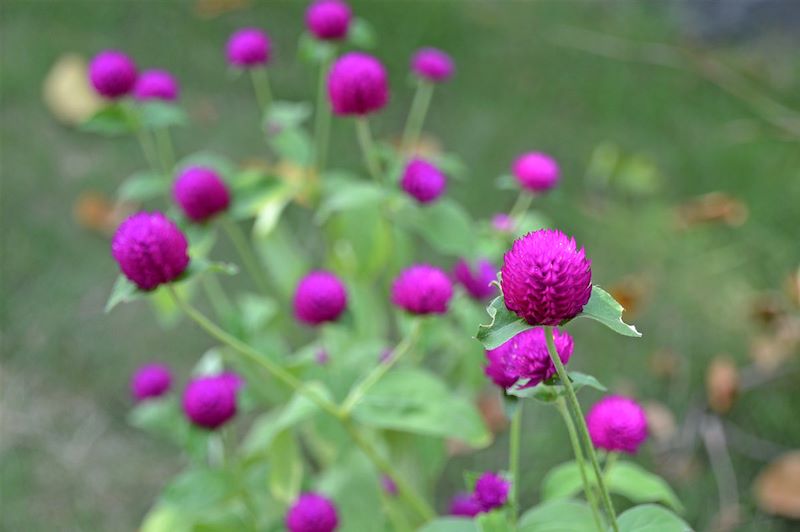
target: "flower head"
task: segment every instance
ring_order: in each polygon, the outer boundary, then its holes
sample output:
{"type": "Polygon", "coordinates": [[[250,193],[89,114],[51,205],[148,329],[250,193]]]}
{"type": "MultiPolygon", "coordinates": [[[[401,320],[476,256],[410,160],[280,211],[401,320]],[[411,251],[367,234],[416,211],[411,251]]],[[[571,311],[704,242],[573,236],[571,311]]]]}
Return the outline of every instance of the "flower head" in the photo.
{"type": "Polygon", "coordinates": [[[190,261],[187,253],[188,243],[185,236],[175,224],[160,212],[151,213],[141,212],[131,216],[120,225],[112,240],[112,254],[124,275],[141,289],[147,291],[154,289],[161,284],[173,281],[184,272],[190,261]]]}
{"type": "Polygon", "coordinates": [[[336,321],[346,308],[348,299],[346,289],[342,282],[332,273],[325,271],[313,271],[304,277],[297,286],[294,297],[294,309],[297,319],[310,325],[317,325],[324,322],[336,321]]]}
{"type": "Polygon", "coordinates": [[[159,397],[167,393],[171,387],[172,377],[169,368],[163,364],[154,363],[144,365],[137,369],[131,379],[130,384],[131,393],[136,401],[140,401],[151,398],[159,397]]]}
{"type": "Polygon", "coordinates": [[[544,192],[554,187],[558,182],[560,175],[559,167],[555,159],[543,153],[535,152],[529,152],[518,157],[513,164],[512,169],[513,174],[521,185],[525,188],[535,192],[544,192]]]}
{"type": "Polygon", "coordinates": [[[443,82],[448,80],[453,74],[455,69],[454,64],[451,58],[447,53],[435,48],[428,47],[418,50],[413,56],[411,62],[411,68],[418,76],[432,82],[443,82]]]}
{"type": "Polygon", "coordinates": [[[223,425],[235,415],[237,410],[237,394],[238,386],[228,373],[223,375],[204,376],[198,377],[189,382],[184,392],[183,399],[183,409],[186,415],[193,424],[206,429],[215,429],[223,425]]]}
{"type": "Polygon", "coordinates": [[[285,523],[289,532],[332,532],[338,527],[338,515],[333,502],[320,494],[312,492],[302,493],[289,510],[285,519],[285,523]]]}
{"type": "Polygon", "coordinates": [[[612,452],[618,451],[630,454],[634,454],[645,440],[648,434],[646,413],[640,405],[630,398],[612,395],[602,399],[591,408],[587,415],[586,421],[591,439],[595,447],[612,452]]]}
{"type": "Polygon", "coordinates": [[[443,271],[435,267],[425,264],[420,264],[412,266],[401,272],[394,282],[392,288],[392,302],[396,305],[413,314],[442,314],[447,312],[449,303],[453,293],[451,281],[443,271]]]}
{"type": "MultiPolygon", "coordinates": [[[[490,365],[486,369],[487,374],[494,379],[488,371],[494,359],[496,366],[502,369],[502,374],[497,370],[492,370],[501,375],[509,376],[505,382],[513,377],[512,383],[519,379],[529,379],[523,387],[532,387],[551,378],[556,373],[556,369],[548,353],[544,330],[540,327],[523,331],[495,349],[487,351],[487,357],[490,361],[490,365]]],[[[570,359],[575,345],[572,338],[568,333],[555,329],[553,333],[556,350],[562,363],[566,365],[570,359]]],[[[498,385],[508,388],[508,386],[495,381],[498,385]]]]}
{"type": "Polygon", "coordinates": [[[492,227],[496,230],[500,232],[504,232],[509,233],[514,230],[514,222],[508,214],[504,213],[498,213],[493,216],[491,221],[492,227]]]}
{"type": "Polygon", "coordinates": [[[466,493],[457,493],[451,500],[449,508],[449,514],[454,516],[473,517],[481,513],[482,509],[481,505],[472,494],[466,493]]]}
{"type": "Polygon", "coordinates": [[[543,229],[527,234],[516,240],[504,257],[504,262],[501,272],[502,280],[501,285],[506,307],[533,325],[558,325],[575,317],[589,300],[591,293],[591,261],[586,258],[584,248],[578,250],[574,239],[557,230],[543,229]]]}
{"type": "Polygon", "coordinates": [[[137,79],[133,92],[134,98],[140,101],[154,100],[173,101],[177,99],[179,94],[179,87],[178,83],[170,73],[164,70],[149,70],[143,72],[137,79]]]}
{"type": "Polygon", "coordinates": [[[309,6],[306,12],[306,24],[310,32],[317,38],[321,40],[340,40],[346,38],[352,17],[351,9],[346,3],[340,0],[317,0],[309,6]]]}
{"type": "Polygon", "coordinates": [[[133,89],[137,76],[136,65],[130,57],[118,50],[106,50],[97,54],[92,60],[89,66],[89,77],[92,85],[100,95],[110,99],[115,99],[126,95],[133,89]]]}
{"type": "Polygon", "coordinates": [[[243,28],[233,33],[227,43],[227,54],[228,62],[235,67],[244,68],[251,68],[266,64],[269,62],[271,54],[271,43],[267,34],[261,30],[256,28],[243,28]]]}
{"type": "Polygon", "coordinates": [[[230,203],[230,195],[226,184],[215,171],[208,167],[192,166],[183,170],[173,184],[173,198],[187,217],[195,222],[204,222],[217,214],[226,210],[230,203]]]}
{"type": "Polygon", "coordinates": [[[416,158],[408,162],[403,173],[400,184],[404,191],[420,203],[424,204],[432,202],[438,198],[444,191],[446,187],[446,177],[436,166],[424,160],[416,158]]]}
{"type": "Polygon", "coordinates": [[[474,265],[474,269],[466,260],[462,259],[456,263],[453,273],[456,279],[465,289],[470,296],[475,299],[481,300],[485,299],[494,294],[495,288],[489,284],[497,279],[497,269],[487,259],[479,259],[474,265]]]}
{"type": "Polygon", "coordinates": [[[333,65],[328,76],[328,94],[334,113],[341,115],[365,115],[382,109],[389,100],[389,90],[386,70],[379,60],[368,54],[360,52],[350,52],[341,56],[333,65]]]}
{"type": "Polygon", "coordinates": [[[506,389],[511,387],[519,380],[519,376],[515,373],[508,360],[508,351],[501,346],[485,352],[488,362],[484,369],[484,374],[494,382],[499,387],[506,389]]]}
{"type": "Polygon", "coordinates": [[[474,496],[483,511],[487,511],[503,506],[507,500],[510,487],[510,482],[499,475],[492,472],[484,472],[477,480],[475,484],[474,496]]]}

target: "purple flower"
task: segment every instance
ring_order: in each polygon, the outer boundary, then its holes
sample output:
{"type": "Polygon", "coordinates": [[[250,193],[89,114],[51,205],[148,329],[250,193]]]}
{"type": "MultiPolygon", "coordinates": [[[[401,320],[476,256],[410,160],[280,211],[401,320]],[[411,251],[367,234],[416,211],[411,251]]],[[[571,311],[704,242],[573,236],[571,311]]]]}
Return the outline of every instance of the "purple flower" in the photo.
{"type": "Polygon", "coordinates": [[[154,363],[144,365],[137,369],[130,381],[130,389],[133,396],[136,401],[141,401],[146,399],[159,397],[166,394],[171,387],[172,379],[169,367],[163,364],[154,363]]]}
{"type": "Polygon", "coordinates": [[[634,454],[647,437],[648,433],[646,414],[643,408],[632,399],[622,396],[611,395],[603,398],[591,408],[587,415],[586,421],[591,439],[595,447],[612,452],[618,451],[630,454],[634,454]]]}
{"type": "Polygon", "coordinates": [[[451,281],[443,271],[435,267],[425,264],[418,264],[410,267],[402,272],[395,280],[392,287],[392,302],[396,305],[413,314],[442,314],[447,312],[449,303],[453,292],[451,281]]]}
{"type": "Polygon", "coordinates": [[[555,159],[543,153],[535,152],[529,152],[518,157],[515,161],[512,167],[512,172],[520,184],[525,188],[535,192],[544,192],[554,187],[557,183],[559,179],[560,173],[559,167],[555,159]]]}
{"type": "Polygon", "coordinates": [[[338,517],[336,508],[330,500],[320,494],[312,492],[307,492],[300,495],[296,502],[290,508],[285,519],[285,523],[289,532],[332,532],[338,527],[338,517]]]}
{"type": "Polygon", "coordinates": [[[457,493],[451,500],[449,508],[449,514],[454,516],[473,517],[481,513],[482,509],[480,504],[472,494],[466,493],[457,493]]]}
{"type": "Polygon", "coordinates": [[[482,510],[487,512],[504,505],[508,497],[508,493],[510,488],[510,482],[497,474],[490,472],[484,472],[477,480],[475,484],[474,495],[482,510]]]}
{"type": "Polygon", "coordinates": [[[230,195],[226,184],[215,171],[210,168],[199,166],[192,166],[183,170],[174,183],[173,188],[173,198],[187,217],[191,220],[198,223],[206,221],[215,215],[226,210],[230,203],[230,195]]]}
{"type": "Polygon", "coordinates": [[[271,54],[271,43],[267,34],[261,30],[256,28],[243,28],[232,34],[227,43],[227,54],[228,62],[235,67],[246,68],[253,68],[261,65],[265,65],[269,62],[271,54]]]}
{"type": "Polygon", "coordinates": [[[317,325],[324,322],[336,321],[345,309],[347,305],[348,298],[345,286],[335,275],[329,272],[320,270],[311,272],[300,281],[294,295],[294,309],[296,318],[301,321],[310,325],[317,325]]]}
{"type": "Polygon", "coordinates": [[[344,2],[340,0],[317,0],[309,6],[306,12],[306,24],[310,32],[317,38],[321,40],[338,40],[346,38],[351,20],[352,16],[350,7],[344,2]]]}
{"type": "Polygon", "coordinates": [[[217,378],[228,385],[236,392],[240,391],[246,383],[243,377],[236,373],[232,371],[227,371],[217,375],[217,378]]]}
{"type": "Polygon", "coordinates": [[[398,492],[397,486],[394,480],[390,476],[386,475],[382,475],[380,481],[381,481],[381,485],[386,494],[392,496],[396,496],[398,492]]]}
{"type": "Polygon", "coordinates": [[[112,255],[117,262],[123,274],[142,290],[149,291],[161,284],[173,281],[184,272],[190,261],[187,251],[188,244],[184,235],[174,223],[161,213],[157,212],[152,213],[140,212],[131,216],[120,225],[112,240],[112,255]]]}
{"type": "Polygon", "coordinates": [[[475,264],[474,270],[466,260],[462,259],[456,263],[453,273],[457,281],[462,284],[469,295],[474,299],[483,300],[494,294],[495,288],[489,284],[497,279],[497,270],[487,259],[479,259],[475,264]]]}
{"type": "Polygon", "coordinates": [[[514,229],[514,222],[508,214],[504,213],[496,213],[492,218],[491,222],[494,229],[501,232],[506,232],[511,233],[514,229]]]}
{"type": "Polygon", "coordinates": [[[184,392],[183,399],[183,409],[186,415],[193,424],[208,429],[215,429],[223,425],[235,415],[237,410],[237,387],[229,376],[224,375],[204,376],[198,377],[189,382],[184,392]]]}
{"type": "Polygon", "coordinates": [[[446,187],[446,177],[436,166],[424,160],[416,158],[409,161],[405,168],[400,184],[404,191],[420,203],[424,204],[432,202],[438,198],[444,191],[446,187]]]}
{"type": "Polygon", "coordinates": [[[177,99],[179,94],[179,85],[173,76],[168,72],[164,70],[149,70],[142,73],[137,80],[133,92],[134,98],[140,101],[144,101],[156,99],[167,101],[173,101],[177,99]]]}
{"type": "Polygon", "coordinates": [[[115,99],[126,95],[133,89],[137,76],[136,64],[125,54],[116,50],[106,50],[97,54],[92,60],[89,66],[89,74],[90,82],[99,94],[110,99],[115,99]]]}
{"type": "Polygon", "coordinates": [[[333,65],[328,76],[328,95],[334,112],[338,115],[365,115],[380,110],[387,104],[389,97],[389,91],[386,70],[379,60],[368,54],[360,52],[350,52],[341,56],[333,65]]]}
{"type": "Polygon", "coordinates": [[[428,47],[418,50],[411,59],[411,69],[419,76],[431,82],[443,82],[448,80],[453,74],[455,69],[454,64],[451,58],[447,53],[435,48],[428,47]]]}
{"type": "Polygon", "coordinates": [[[515,241],[504,257],[504,262],[501,272],[502,279],[501,286],[507,308],[515,313],[532,325],[559,325],[575,317],[589,300],[592,288],[591,279],[591,261],[586,258],[584,248],[578,250],[574,239],[557,230],[543,229],[526,234],[515,241]]]}
{"type": "MultiPolygon", "coordinates": [[[[532,387],[553,377],[556,373],[556,369],[548,353],[544,331],[541,327],[521,332],[495,349],[486,352],[490,361],[498,360],[506,375],[513,376],[515,381],[519,379],[529,379],[523,387],[532,387]]],[[[563,364],[567,364],[571,357],[574,346],[573,338],[567,333],[555,329],[553,333],[556,350],[563,364]]],[[[509,387],[498,383],[505,388],[509,387]]]]}
{"type": "Polygon", "coordinates": [[[501,346],[495,349],[486,351],[486,355],[488,363],[484,368],[484,374],[488,377],[498,386],[504,389],[508,389],[516,383],[519,377],[510,366],[507,355],[509,351],[501,346]]]}

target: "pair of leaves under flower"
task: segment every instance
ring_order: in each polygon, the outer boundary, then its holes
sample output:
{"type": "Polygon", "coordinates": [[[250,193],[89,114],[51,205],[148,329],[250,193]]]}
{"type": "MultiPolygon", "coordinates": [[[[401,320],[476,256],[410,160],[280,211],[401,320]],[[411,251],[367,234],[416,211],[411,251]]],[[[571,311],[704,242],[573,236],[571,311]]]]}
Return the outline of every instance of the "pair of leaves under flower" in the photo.
{"type": "MultiPolygon", "coordinates": [[[[507,390],[505,394],[518,398],[532,398],[544,402],[550,403],[555,401],[566,393],[564,387],[556,375],[554,377],[533,387],[524,387],[516,385],[507,390]]],[[[580,389],[585,386],[601,391],[605,391],[608,389],[597,380],[594,376],[578,372],[568,372],[569,378],[576,392],[580,389]]]]}
{"type": "Polygon", "coordinates": [[[134,133],[141,129],[150,130],[163,129],[168,127],[185,125],[188,121],[186,114],[180,107],[172,103],[157,101],[151,101],[133,105],[123,102],[111,104],[99,110],[80,126],[80,130],[110,137],[134,133]]]}

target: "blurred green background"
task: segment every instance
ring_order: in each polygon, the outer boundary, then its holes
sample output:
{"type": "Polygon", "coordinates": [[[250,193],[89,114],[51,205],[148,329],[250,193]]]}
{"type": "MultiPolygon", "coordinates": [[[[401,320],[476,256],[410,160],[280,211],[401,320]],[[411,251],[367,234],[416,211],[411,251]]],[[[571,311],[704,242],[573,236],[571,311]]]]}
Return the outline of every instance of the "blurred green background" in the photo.
{"type": "MultiPolygon", "coordinates": [[[[774,373],[760,371],[757,345],[781,333],[778,326],[798,311],[785,291],[786,280],[800,265],[800,115],[788,109],[800,109],[800,58],[796,41],[766,26],[744,39],[703,41],[690,31],[694,14],[683,2],[543,1],[539,2],[353,2],[355,11],[373,24],[379,40],[374,52],[388,64],[393,86],[391,105],[373,121],[374,132],[385,138],[399,132],[412,94],[406,68],[411,51],[426,44],[449,50],[459,67],[456,78],[437,92],[426,128],[466,161],[469,179],[451,184],[450,192],[482,219],[510,207],[515,193],[496,190],[495,181],[520,151],[538,149],[555,155],[563,167],[563,185],[537,207],[588,249],[596,282],[630,298],[643,339],[633,342],[584,323],[576,325],[576,365],[615,389],[660,406],[667,437],[655,438],[637,458],[668,478],[687,507],[686,519],[700,530],[792,530],[798,523],[760,512],[754,494],[754,478],[772,458],[800,444],[797,344],[790,345],[774,373]],[[738,520],[720,519],[719,475],[712,472],[706,450],[708,419],[721,420],[728,436],[723,454],[732,460],[741,507],[738,520]],[[721,353],[742,369],[743,389],[730,410],[718,417],[705,409],[707,367],[721,353]],[[687,202],[714,191],[704,206],[687,202]],[[769,323],[752,318],[771,310],[769,323]]],[[[126,426],[129,373],[142,362],[162,358],[184,373],[211,342],[185,323],[168,332],[161,331],[146,304],[126,305],[105,316],[102,309],[116,274],[106,238],[80,226],[73,217],[73,205],[87,189],[112,196],[121,180],[145,165],[133,140],[103,140],[58,124],[42,102],[42,81],[61,54],[72,51],[87,57],[108,46],[128,51],[142,67],[163,67],[175,73],[183,86],[182,102],[196,122],[175,134],[178,154],[210,148],[239,161],[265,155],[249,84],[228,74],[222,50],[229,32],[243,25],[263,26],[274,39],[273,89],[279,99],[312,100],[317,72],[295,60],[304,2],[253,2],[241,9],[198,16],[198,5],[207,9],[227,2],[5,1],[2,6],[2,283],[2,530],[133,530],[167,479],[181,467],[176,450],[126,426]]],[[[524,507],[535,502],[543,473],[570,455],[556,414],[543,407],[528,409],[523,447],[524,507]]],[[[505,433],[490,449],[451,460],[440,486],[439,509],[461,485],[461,470],[505,467],[505,433]]],[[[336,121],[330,159],[337,167],[360,164],[350,124],[336,121]]],[[[586,405],[600,396],[585,394],[586,405]]]]}

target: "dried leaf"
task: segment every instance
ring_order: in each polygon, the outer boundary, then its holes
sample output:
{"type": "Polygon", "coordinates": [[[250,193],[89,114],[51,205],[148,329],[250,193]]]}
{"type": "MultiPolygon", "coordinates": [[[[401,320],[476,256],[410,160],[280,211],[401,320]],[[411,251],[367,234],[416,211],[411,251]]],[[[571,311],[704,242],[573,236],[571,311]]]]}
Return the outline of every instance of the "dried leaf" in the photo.
{"type": "Polygon", "coordinates": [[[656,401],[650,401],[643,404],[646,413],[649,432],[657,443],[663,444],[669,442],[677,433],[677,425],[675,416],[671,410],[664,404],[656,401]]]}
{"type": "Polygon", "coordinates": [[[223,14],[247,8],[251,4],[250,0],[196,0],[194,6],[194,14],[200,18],[208,19],[218,17],[223,14]]]}
{"type": "Polygon", "coordinates": [[[59,57],[46,76],[43,83],[43,97],[44,103],[57,120],[67,125],[74,126],[81,124],[102,108],[104,103],[101,97],[95,93],[88,81],[86,60],[78,54],[68,53],[59,57]]]}
{"type": "Polygon", "coordinates": [[[627,276],[611,286],[608,291],[612,296],[616,300],[621,304],[624,310],[623,315],[624,319],[632,320],[641,309],[643,301],[649,291],[647,281],[641,276],[635,275],[627,276]]]}
{"type": "Polygon", "coordinates": [[[795,450],[783,455],[767,466],[758,476],[755,483],[755,495],[759,507],[763,512],[793,519],[800,519],[800,451],[795,450]]]}
{"type": "MultiPolygon", "coordinates": [[[[427,134],[421,135],[416,144],[409,146],[407,155],[414,154],[424,158],[429,157],[434,157],[443,153],[443,149],[441,141],[437,137],[427,134]]],[[[402,139],[399,137],[394,137],[391,142],[394,147],[399,151],[402,147],[402,139]]]]}
{"type": "Polygon", "coordinates": [[[504,413],[502,401],[499,394],[494,391],[491,392],[484,393],[479,396],[477,400],[477,406],[484,421],[491,431],[496,434],[504,430],[509,423],[504,413]]]}
{"type": "Polygon", "coordinates": [[[679,372],[681,365],[681,359],[679,355],[668,349],[662,349],[653,353],[649,359],[649,364],[651,372],[657,377],[669,379],[675,377],[679,372]]]}
{"type": "Polygon", "coordinates": [[[754,320],[762,324],[767,325],[771,324],[785,312],[780,302],[776,297],[769,295],[765,295],[757,298],[752,304],[751,315],[754,320]]]}
{"type": "Polygon", "coordinates": [[[772,333],[755,338],[751,344],[750,357],[758,368],[765,372],[773,372],[792,357],[800,346],[800,318],[788,316],[783,316],[776,322],[772,333]]]}
{"type": "Polygon", "coordinates": [[[76,222],[83,228],[106,235],[111,235],[120,223],[135,210],[134,205],[126,202],[114,202],[102,193],[94,191],[84,191],[75,201],[73,205],[73,215],[76,222]]]}
{"type": "Polygon", "coordinates": [[[730,411],[738,394],[740,381],[738,368],[732,360],[725,356],[717,356],[711,362],[708,369],[706,377],[707,397],[711,409],[719,414],[725,414],[730,411]]]}
{"type": "Polygon", "coordinates": [[[692,199],[676,208],[676,225],[678,229],[685,230],[698,225],[712,223],[722,223],[729,226],[740,226],[747,220],[749,213],[747,206],[741,201],[724,192],[713,192],[692,199]]]}

